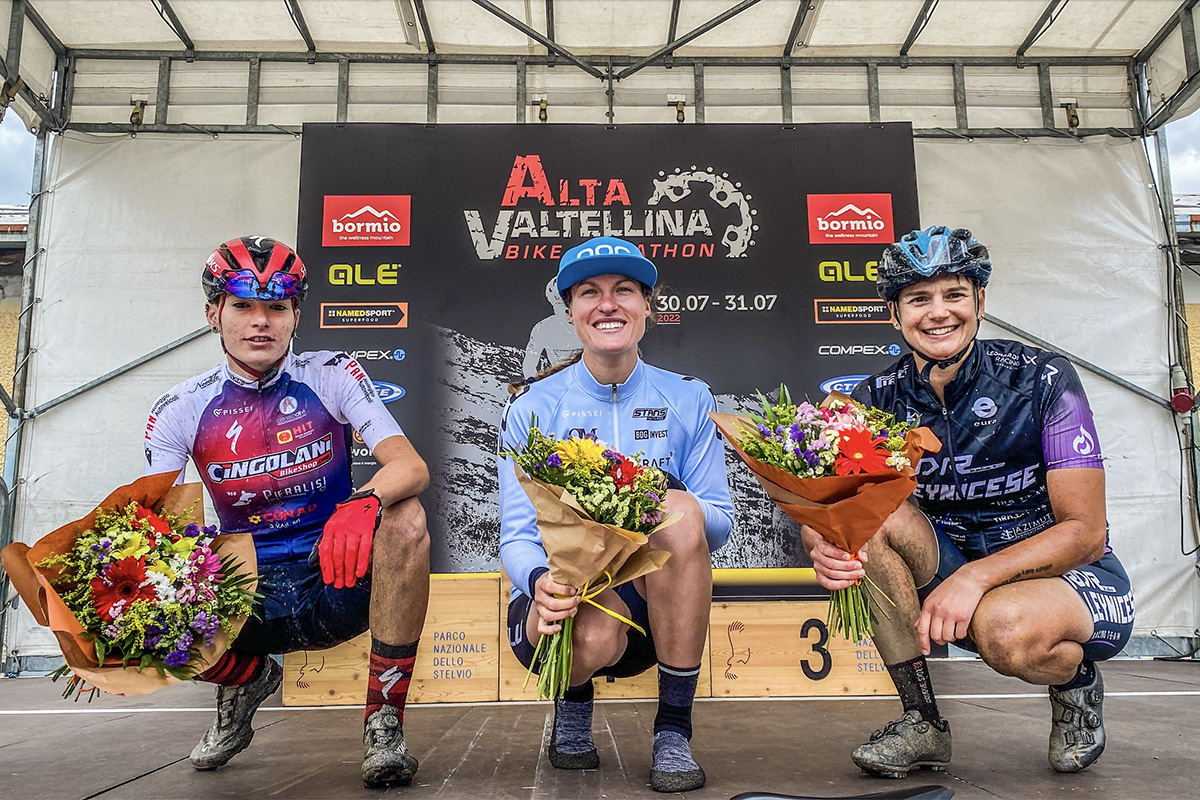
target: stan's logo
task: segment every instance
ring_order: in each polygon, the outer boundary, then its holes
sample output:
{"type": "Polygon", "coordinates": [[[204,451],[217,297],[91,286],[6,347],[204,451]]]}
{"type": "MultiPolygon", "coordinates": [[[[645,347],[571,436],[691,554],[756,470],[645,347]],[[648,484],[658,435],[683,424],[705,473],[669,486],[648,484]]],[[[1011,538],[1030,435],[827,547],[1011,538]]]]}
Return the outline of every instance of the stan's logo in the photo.
{"type": "Polygon", "coordinates": [[[352,196],[324,196],[322,246],[406,246],[410,244],[409,222],[410,218],[410,195],[370,196],[356,195],[352,196]]]}
{"type": "Polygon", "coordinates": [[[634,410],[633,419],[644,419],[648,421],[664,421],[667,417],[667,408],[638,408],[634,410]]]}
{"type": "Polygon", "coordinates": [[[811,194],[807,196],[810,244],[835,244],[890,243],[894,241],[892,205],[891,194],[811,194]]]}
{"type": "Polygon", "coordinates": [[[831,378],[820,384],[819,390],[827,394],[833,391],[837,391],[848,395],[860,382],[869,378],[869,375],[848,375],[831,378]]]}
{"type": "Polygon", "coordinates": [[[381,401],[385,403],[391,402],[402,398],[406,393],[404,387],[390,383],[379,381],[373,381],[375,389],[381,401]]]}

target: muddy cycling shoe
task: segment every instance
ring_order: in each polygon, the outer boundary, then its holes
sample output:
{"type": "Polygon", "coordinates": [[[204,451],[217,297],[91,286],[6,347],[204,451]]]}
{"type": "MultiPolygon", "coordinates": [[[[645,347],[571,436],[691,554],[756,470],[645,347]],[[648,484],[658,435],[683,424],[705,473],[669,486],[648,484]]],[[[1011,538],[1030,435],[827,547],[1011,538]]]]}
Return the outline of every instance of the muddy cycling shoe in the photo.
{"type": "Polygon", "coordinates": [[[396,707],[384,704],[367,718],[364,731],[364,756],[361,772],[364,785],[368,788],[378,788],[395,785],[408,786],[418,768],[418,760],[408,752],[396,707]]]}
{"type": "Polygon", "coordinates": [[[865,772],[882,777],[903,778],[914,768],[925,768],[937,771],[944,770],[951,758],[951,737],[948,721],[941,719],[931,722],[924,719],[918,710],[908,710],[900,719],[890,722],[881,730],[874,731],[868,742],[855,749],[851,757],[853,762],[865,772]]]}
{"type": "Polygon", "coordinates": [[[214,770],[224,765],[249,745],[254,735],[252,720],[257,709],[282,683],[283,669],[268,656],[257,678],[244,685],[231,687],[219,686],[217,690],[217,718],[192,751],[190,758],[193,767],[200,771],[214,770]]]}
{"type": "Polygon", "coordinates": [[[548,756],[553,767],[566,770],[579,770],[596,769],[599,765],[600,760],[591,735],[593,704],[590,700],[586,702],[575,702],[560,698],[555,700],[555,713],[551,741],[548,748],[548,756]]]}
{"type": "Polygon", "coordinates": [[[1052,727],[1049,740],[1049,763],[1054,770],[1065,773],[1077,772],[1087,767],[1099,758],[1105,747],[1106,739],[1102,716],[1102,706],[1104,690],[1099,670],[1094,667],[1095,673],[1091,683],[1074,689],[1061,690],[1050,686],[1049,693],[1052,706],[1052,727]]]}

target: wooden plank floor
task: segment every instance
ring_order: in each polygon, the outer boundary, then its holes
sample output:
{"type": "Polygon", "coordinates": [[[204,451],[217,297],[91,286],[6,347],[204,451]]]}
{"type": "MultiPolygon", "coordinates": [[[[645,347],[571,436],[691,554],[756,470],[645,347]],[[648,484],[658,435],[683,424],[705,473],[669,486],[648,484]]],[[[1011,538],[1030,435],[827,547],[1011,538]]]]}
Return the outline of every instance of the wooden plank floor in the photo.
{"type": "MultiPolygon", "coordinates": [[[[1200,663],[1129,660],[1105,664],[1108,750],[1092,768],[1078,775],[1058,775],[1045,764],[1050,705],[1043,691],[996,675],[978,662],[934,662],[931,673],[954,734],[954,759],[947,773],[922,772],[902,782],[866,778],[848,761],[848,751],[899,711],[896,698],[829,698],[701,701],[696,704],[694,749],[710,780],[689,798],[727,798],[750,789],[837,798],[932,783],[948,786],[963,800],[1083,797],[1128,800],[1200,797],[1200,663]]],[[[361,788],[361,708],[281,708],[277,694],[257,714],[255,743],[226,767],[212,773],[196,773],[187,762],[188,752],[212,719],[212,687],[183,685],[143,698],[102,697],[92,704],[61,701],[56,686],[41,678],[0,679],[0,798],[282,798],[375,797],[386,793],[361,788]]],[[[385,794],[433,798],[602,798],[614,800],[655,797],[648,787],[654,700],[599,702],[593,731],[602,762],[597,771],[574,773],[552,769],[544,755],[551,705],[518,703],[414,706],[408,712],[405,729],[422,766],[413,786],[385,794]]]]}

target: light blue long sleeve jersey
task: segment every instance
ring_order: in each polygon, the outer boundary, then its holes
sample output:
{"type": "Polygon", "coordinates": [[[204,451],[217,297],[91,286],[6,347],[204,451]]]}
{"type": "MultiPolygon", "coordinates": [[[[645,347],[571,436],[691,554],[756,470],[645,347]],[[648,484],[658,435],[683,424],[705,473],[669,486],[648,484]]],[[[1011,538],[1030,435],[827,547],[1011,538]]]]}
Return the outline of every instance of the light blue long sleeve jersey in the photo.
{"type": "MultiPolygon", "coordinates": [[[[650,366],[639,360],[624,384],[599,384],[582,361],[535,382],[510,399],[502,419],[499,450],[516,450],[526,443],[531,420],[535,415],[539,429],[560,438],[591,433],[611,447],[629,456],[641,451],[641,463],[661,469],[677,478],[697,500],[704,513],[706,538],[711,552],[727,543],[734,520],[722,444],[715,425],[706,414],[716,409],[715,398],[705,382],[650,366]]],[[[499,556],[515,590],[533,596],[532,584],[549,563],[537,528],[535,509],[520,485],[510,459],[498,458],[501,527],[499,556]]]]}

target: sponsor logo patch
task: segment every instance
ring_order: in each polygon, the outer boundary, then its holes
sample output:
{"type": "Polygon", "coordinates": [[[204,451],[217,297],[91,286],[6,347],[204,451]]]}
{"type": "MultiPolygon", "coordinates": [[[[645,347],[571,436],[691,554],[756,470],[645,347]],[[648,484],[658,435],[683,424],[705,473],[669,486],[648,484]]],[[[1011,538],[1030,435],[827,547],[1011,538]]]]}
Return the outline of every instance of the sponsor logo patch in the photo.
{"type": "Polygon", "coordinates": [[[891,318],[886,301],[879,299],[814,299],[815,320],[817,324],[862,323],[889,323],[891,318]]]}
{"type": "Polygon", "coordinates": [[[320,328],[356,329],[367,328],[408,328],[408,302],[389,302],[387,303],[322,303],[320,328]]]}
{"type": "Polygon", "coordinates": [[[844,394],[849,394],[861,382],[871,377],[867,375],[846,375],[828,379],[819,385],[820,391],[827,393],[834,391],[840,392],[844,394]]]}
{"type": "Polygon", "coordinates": [[[410,217],[411,195],[372,195],[328,196],[324,196],[322,247],[351,246],[406,246],[410,244],[410,217]]]}
{"type": "Polygon", "coordinates": [[[398,385],[381,381],[373,381],[375,389],[381,401],[388,404],[405,396],[406,392],[404,388],[398,385]]]}
{"type": "Polygon", "coordinates": [[[811,244],[852,244],[875,243],[885,244],[895,241],[893,226],[892,199],[891,194],[807,194],[809,231],[811,244]]]}

